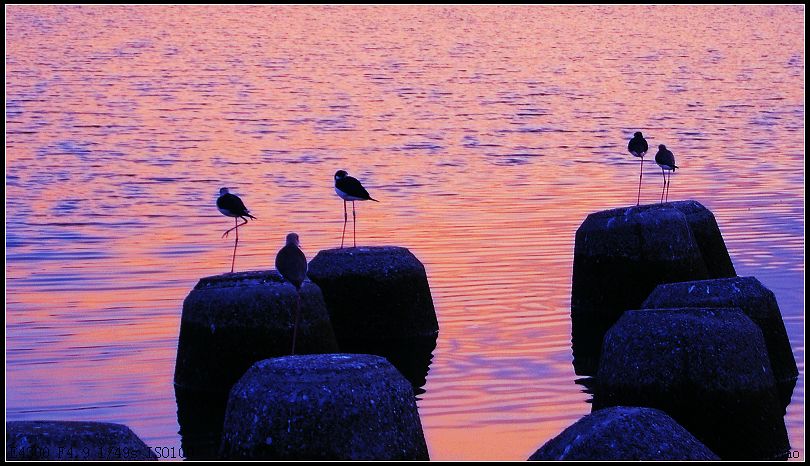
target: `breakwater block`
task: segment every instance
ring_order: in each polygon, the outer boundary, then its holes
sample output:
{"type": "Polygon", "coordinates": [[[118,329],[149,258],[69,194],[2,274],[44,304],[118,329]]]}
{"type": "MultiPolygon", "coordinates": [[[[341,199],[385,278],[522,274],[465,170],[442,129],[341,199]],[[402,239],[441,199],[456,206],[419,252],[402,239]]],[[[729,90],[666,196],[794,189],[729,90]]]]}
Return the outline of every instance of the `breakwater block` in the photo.
{"type": "Polygon", "coordinates": [[[778,386],[782,403],[785,407],[789,404],[799,373],[779,307],[774,294],[754,277],[736,277],[665,284],[656,287],[641,307],[646,309],[663,308],[697,307],[706,308],[738,308],[759,327],[763,335],[774,377],[778,386]]]}
{"type": "Polygon", "coordinates": [[[694,461],[719,460],[717,456],[663,411],[649,408],[619,406],[603,409],[585,416],[545,444],[530,457],[529,461],[553,461],[570,460],[587,461],[690,460],[694,461]]]}
{"type": "Polygon", "coordinates": [[[736,277],[737,275],[718,225],[713,213],[697,201],[690,200],[667,203],[684,214],[701,252],[709,277],[716,278],[723,278],[736,277]]]}
{"type": "Polygon", "coordinates": [[[309,278],[321,288],[340,349],[344,352],[375,354],[385,357],[410,380],[417,392],[425,382],[425,378],[438,335],[438,322],[424,266],[407,248],[385,246],[333,249],[320,251],[309,264],[309,278]]]}
{"type": "Polygon", "coordinates": [[[384,357],[364,354],[322,354],[283,357],[261,361],[253,365],[231,390],[224,425],[220,457],[230,459],[301,460],[428,460],[428,453],[412,387],[384,357]]]}
{"type": "Polygon", "coordinates": [[[678,309],[628,310],[606,334],[596,384],[593,406],[594,411],[613,406],[639,406],[659,409],[667,413],[723,460],[758,460],[785,459],[790,447],[774,380],[761,330],[738,309],[712,308],[684,308],[678,309]]]}
{"type": "MultiPolygon", "coordinates": [[[[285,282],[275,270],[226,274],[201,279],[184,301],[178,348],[174,382],[183,389],[227,391],[253,363],[264,359],[290,354],[297,295],[294,286],[285,282]]],[[[313,283],[305,281],[301,290],[301,314],[295,351],[304,354],[337,352],[337,345],[320,289],[313,283]]]]}
{"type": "Polygon", "coordinates": [[[438,324],[424,266],[407,248],[386,246],[333,249],[320,251],[310,263],[308,277],[321,288],[338,342],[344,339],[434,337],[438,332],[438,324]]]}
{"type": "Polygon", "coordinates": [[[11,421],[6,423],[6,460],[20,460],[87,461],[122,461],[131,460],[158,461],[156,454],[125,425],[112,423],[75,421],[11,421]]]}
{"type": "Polygon", "coordinates": [[[700,247],[686,215],[678,208],[679,202],[629,207],[593,213],[589,215],[576,232],[572,282],[571,314],[572,322],[572,341],[575,371],[579,375],[595,375],[604,335],[626,309],[637,309],[658,284],[711,278],[700,247]]]}

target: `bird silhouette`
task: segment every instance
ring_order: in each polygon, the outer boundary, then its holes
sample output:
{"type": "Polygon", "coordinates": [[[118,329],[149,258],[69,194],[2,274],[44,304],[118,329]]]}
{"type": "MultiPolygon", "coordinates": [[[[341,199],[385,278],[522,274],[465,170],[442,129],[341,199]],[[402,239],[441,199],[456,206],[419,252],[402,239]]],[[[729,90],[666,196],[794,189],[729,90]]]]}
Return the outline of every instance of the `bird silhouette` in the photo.
{"type": "Polygon", "coordinates": [[[674,154],[667,149],[665,145],[662,144],[658,146],[659,149],[655,157],[655,162],[661,167],[664,180],[664,184],[662,187],[662,192],[661,203],[668,199],[668,191],[671,180],[671,175],[678,167],[675,163],[674,154]],[[666,175],[668,171],[670,175],[666,175]]]}
{"type": "Polygon", "coordinates": [[[339,170],[334,174],[335,184],[335,190],[338,196],[344,200],[344,224],[341,242],[341,248],[343,248],[347,218],[346,202],[351,200],[353,208],[354,247],[356,247],[356,224],[355,201],[364,201],[369,200],[379,202],[379,201],[371,197],[368,192],[357,179],[349,176],[347,172],[343,170],[339,170]]]}
{"type": "Polygon", "coordinates": [[[635,132],[633,137],[628,144],[628,150],[632,155],[641,159],[638,191],[637,206],[640,202],[640,193],[642,182],[644,157],[648,149],[648,144],[641,132],[635,132]]]}
{"type": "Polygon", "coordinates": [[[231,274],[234,270],[235,256],[239,238],[238,233],[238,227],[244,225],[248,222],[247,218],[256,219],[253,215],[251,215],[245,205],[239,197],[233,194],[229,193],[229,188],[224,187],[220,189],[220,195],[216,202],[218,210],[224,215],[235,218],[235,226],[227,230],[223,233],[223,238],[227,237],[231,231],[236,230],[236,235],[233,253],[231,274]],[[240,217],[243,221],[241,224],[237,224],[240,217]]]}
{"type": "Polygon", "coordinates": [[[288,234],[286,238],[286,244],[278,251],[275,261],[276,270],[281,274],[284,279],[292,284],[296,289],[297,300],[296,301],[296,310],[293,328],[292,347],[291,354],[295,354],[296,339],[298,326],[300,317],[301,299],[301,286],[306,277],[308,267],[306,258],[300,247],[299,235],[293,232],[288,234]]]}

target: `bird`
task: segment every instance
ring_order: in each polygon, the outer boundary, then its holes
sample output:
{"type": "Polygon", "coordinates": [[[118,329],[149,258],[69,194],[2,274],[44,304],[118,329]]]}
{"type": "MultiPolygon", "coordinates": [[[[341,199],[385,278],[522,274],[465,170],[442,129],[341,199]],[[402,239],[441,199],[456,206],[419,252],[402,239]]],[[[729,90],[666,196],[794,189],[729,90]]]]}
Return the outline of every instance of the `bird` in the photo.
{"type": "Polygon", "coordinates": [[[307,276],[307,271],[308,267],[306,257],[300,248],[299,235],[291,231],[286,238],[286,244],[278,251],[275,261],[276,270],[281,274],[284,279],[292,284],[296,289],[297,298],[295,318],[293,328],[292,347],[291,354],[295,355],[295,349],[297,330],[299,321],[301,302],[301,287],[303,282],[307,276]]]}
{"type": "Polygon", "coordinates": [[[379,201],[371,197],[367,191],[358,180],[352,177],[344,170],[339,170],[334,174],[335,182],[335,191],[339,197],[344,200],[344,222],[343,233],[341,243],[341,248],[343,248],[347,218],[346,202],[351,200],[353,207],[354,246],[356,248],[356,217],[354,201],[362,201],[369,200],[379,202],[379,201]]]}
{"type": "Polygon", "coordinates": [[[641,158],[640,171],[637,204],[638,206],[640,202],[640,191],[642,182],[643,170],[643,163],[644,157],[648,149],[648,144],[641,132],[635,132],[633,137],[628,144],[628,150],[633,156],[641,158]]]}
{"type": "Polygon", "coordinates": [[[658,151],[655,157],[655,162],[662,168],[662,175],[664,178],[664,184],[662,188],[662,193],[661,202],[665,202],[665,191],[667,200],[668,198],[668,190],[671,178],[671,174],[679,167],[675,164],[674,154],[666,148],[665,144],[660,144],[658,147],[658,151]],[[668,177],[666,173],[668,171],[670,172],[668,177]]]}
{"type": "Polygon", "coordinates": [[[224,215],[235,218],[235,227],[226,230],[221,238],[227,237],[231,230],[236,230],[236,235],[233,254],[231,273],[234,271],[235,255],[238,242],[238,227],[248,223],[248,218],[255,219],[257,218],[251,215],[242,200],[237,196],[229,192],[229,188],[225,187],[220,189],[220,195],[216,202],[218,210],[224,215]],[[237,223],[239,218],[245,221],[240,224],[237,223]]]}

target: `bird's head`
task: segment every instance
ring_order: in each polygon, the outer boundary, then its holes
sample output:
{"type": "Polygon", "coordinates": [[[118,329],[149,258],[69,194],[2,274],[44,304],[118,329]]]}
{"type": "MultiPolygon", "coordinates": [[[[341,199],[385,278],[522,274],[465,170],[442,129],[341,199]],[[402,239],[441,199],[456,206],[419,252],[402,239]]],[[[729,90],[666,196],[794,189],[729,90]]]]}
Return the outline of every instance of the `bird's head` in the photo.
{"type": "Polygon", "coordinates": [[[658,146],[659,150],[666,150],[666,146],[663,144],[661,144],[658,146]]]}
{"type": "Polygon", "coordinates": [[[221,187],[219,191],[220,196],[222,196],[229,193],[229,188],[225,187],[221,187]]]}
{"type": "Polygon", "coordinates": [[[347,176],[349,174],[344,170],[338,170],[335,174],[334,176],[335,180],[338,180],[347,176]]]}
{"type": "Polygon", "coordinates": [[[292,232],[287,235],[286,240],[286,244],[289,245],[293,245],[297,247],[300,247],[299,237],[297,233],[292,232]]]}
{"type": "Polygon", "coordinates": [[[642,138],[643,137],[642,132],[635,132],[634,135],[634,137],[638,138],[642,138]]]}

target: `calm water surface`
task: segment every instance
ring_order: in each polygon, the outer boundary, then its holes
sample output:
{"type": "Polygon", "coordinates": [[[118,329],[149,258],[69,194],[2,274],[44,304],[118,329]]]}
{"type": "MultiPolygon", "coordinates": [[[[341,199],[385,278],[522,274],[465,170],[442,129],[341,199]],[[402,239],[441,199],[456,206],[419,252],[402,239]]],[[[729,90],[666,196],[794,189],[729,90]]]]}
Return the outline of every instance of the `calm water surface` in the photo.
{"type": "MultiPolygon", "coordinates": [[[[715,213],[739,276],[755,276],[776,293],[801,373],[786,419],[791,442],[804,460],[804,10],[802,6],[444,7],[9,6],[6,15],[6,419],[108,420],[127,424],[151,446],[180,447],[172,381],[182,301],[199,278],[229,271],[233,243],[219,235],[233,223],[213,206],[220,186],[231,186],[259,219],[241,230],[237,270],[270,269],[287,232],[298,231],[307,257],[339,244],[343,218],[331,175],[340,168],[361,179],[379,203],[358,203],[358,243],[365,245],[395,244],[410,248],[426,265],[441,329],[419,408],[432,459],[522,459],[591,409],[571,365],[569,313],[574,232],[589,212],[633,204],[639,164],[625,149],[632,132],[642,130],[651,145],[667,144],[681,168],[671,181],[670,200],[697,199],[715,213]]],[[[660,192],[660,171],[646,159],[642,202],[657,202],[660,192]]]]}

